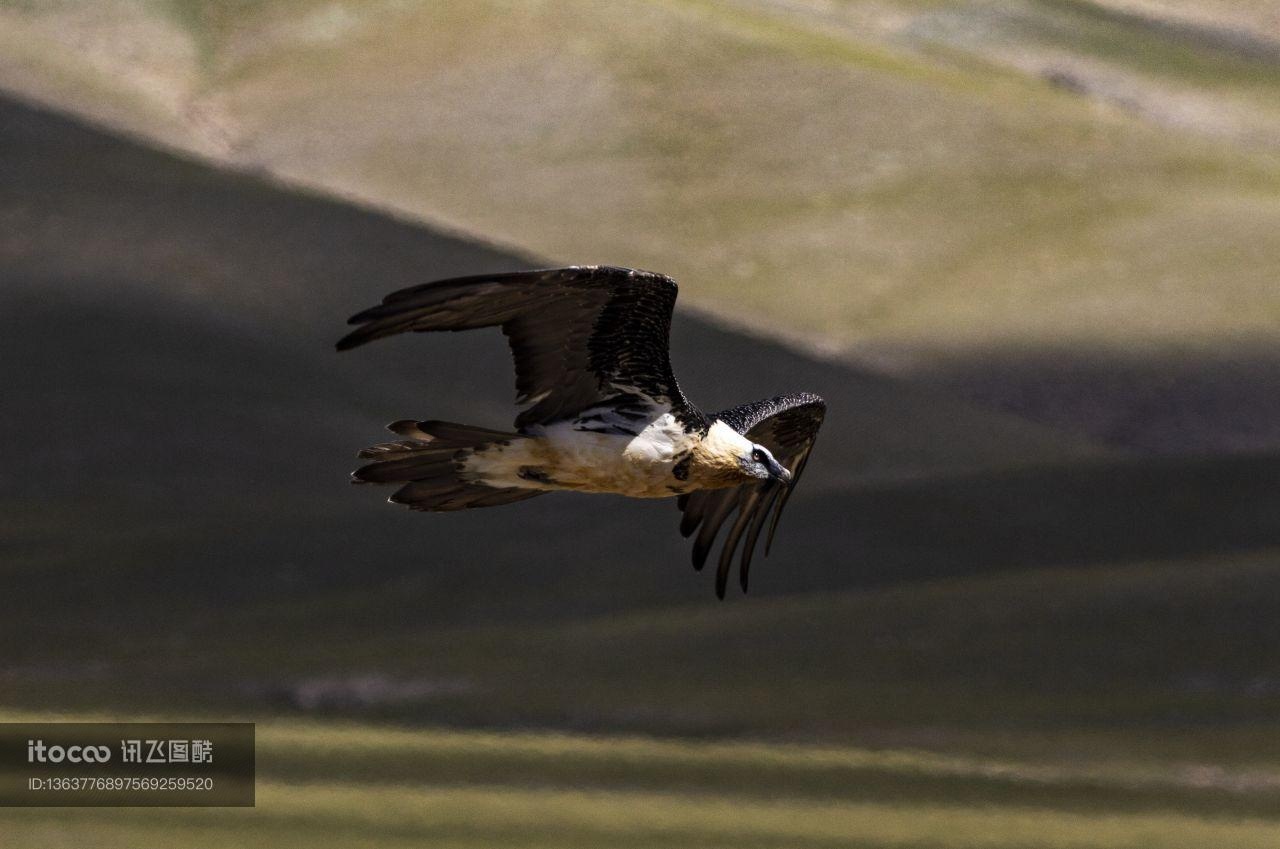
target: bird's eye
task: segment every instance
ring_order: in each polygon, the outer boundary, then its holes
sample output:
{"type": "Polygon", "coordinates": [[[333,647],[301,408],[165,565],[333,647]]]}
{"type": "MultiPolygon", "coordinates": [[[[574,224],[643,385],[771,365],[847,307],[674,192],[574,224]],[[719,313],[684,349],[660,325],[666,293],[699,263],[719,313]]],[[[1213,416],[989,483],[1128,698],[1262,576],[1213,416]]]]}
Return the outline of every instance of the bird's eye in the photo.
{"type": "Polygon", "coordinates": [[[765,454],[763,449],[757,447],[753,449],[752,454],[753,460],[761,463],[765,462],[765,454]]]}

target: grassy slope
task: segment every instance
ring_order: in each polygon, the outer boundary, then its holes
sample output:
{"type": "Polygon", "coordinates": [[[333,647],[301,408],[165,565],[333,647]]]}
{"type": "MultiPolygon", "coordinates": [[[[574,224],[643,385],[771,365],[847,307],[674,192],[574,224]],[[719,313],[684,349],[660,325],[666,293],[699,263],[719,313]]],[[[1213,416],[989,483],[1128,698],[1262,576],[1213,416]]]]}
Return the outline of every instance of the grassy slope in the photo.
{"type": "Polygon", "coordinates": [[[126,695],[104,696],[92,674],[46,669],[41,695],[60,705],[114,703],[125,716],[206,711],[231,692],[219,716],[249,716],[260,723],[258,810],[252,811],[5,811],[0,824],[17,845],[126,845],[169,840],[192,846],[281,845],[390,846],[426,841],[431,845],[751,846],[1267,846],[1275,833],[1280,770],[1273,663],[1280,636],[1273,627],[1280,596],[1273,553],[979,578],[711,609],[704,605],[590,620],[566,626],[432,630],[420,622],[361,631],[331,608],[262,610],[184,645],[137,644],[135,657],[96,656],[126,695]],[[358,713],[383,717],[671,731],[858,740],[862,745],[807,745],[389,729],[339,722],[298,722],[292,708],[220,688],[218,676],[229,668],[242,675],[380,674],[390,681],[443,681],[467,675],[476,690],[364,705],[358,713]],[[256,647],[273,645],[269,664],[256,647]]]}
{"type": "Polygon", "coordinates": [[[508,404],[505,357],[496,338],[413,339],[340,360],[328,351],[339,317],[388,289],[432,275],[508,265],[520,259],[373,215],[168,158],[9,103],[1,114],[7,228],[0,245],[10,330],[5,375],[27,415],[3,420],[3,444],[23,447],[6,460],[4,598],[26,600],[5,609],[3,682],[9,703],[163,711],[216,704],[263,719],[307,709],[425,721],[838,740],[931,750],[956,762],[834,749],[835,769],[814,753],[758,746],[736,756],[659,743],[430,734],[412,738],[432,756],[389,762],[377,732],[268,720],[281,737],[264,736],[262,806],[255,812],[7,812],[3,831],[39,844],[244,843],[248,828],[270,840],[443,844],[744,845],[1263,845],[1274,831],[1276,611],[1274,458],[1131,460],[861,372],[822,365],[686,318],[677,361],[695,397],[722,400],[805,382],[832,398],[843,427],[824,435],[823,456],[789,514],[778,556],[756,566],[759,598],[730,607],[708,605],[707,576],[689,581],[668,505],[628,505],[627,524],[607,500],[541,501],[444,525],[387,509],[368,493],[338,488],[351,447],[372,437],[381,421],[414,412],[494,422],[508,404]],[[351,752],[339,761],[305,753],[329,740],[351,752]],[[559,533],[570,503],[583,543],[559,533]],[[360,680],[380,680],[362,703],[360,680]]]}
{"type": "Polygon", "coordinates": [[[153,637],[121,661],[93,658],[126,694],[104,697],[92,671],[46,669],[40,695],[61,705],[114,703],[124,716],[208,711],[222,670],[246,674],[378,672],[391,681],[435,680],[456,673],[480,678],[474,697],[438,695],[360,708],[363,715],[586,726],[856,739],[863,745],[787,745],[517,733],[384,730],[341,722],[298,722],[290,708],[236,695],[218,713],[260,722],[258,809],[251,811],[7,810],[0,827],[19,846],[131,846],[167,841],[195,847],[240,845],[431,846],[730,846],[1165,847],[1267,846],[1274,836],[1280,760],[1274,723],[1277,586],[1274,554],[1183,562],[1020,574],[709,609],[707,605],[533,629],[380,630],[349,633],[333,609],[259,611],[223,633],[164,648],[153,637]],[[273,645],[269,665],[254,646],[273,645]]]}
{"type": "Polygon", "coordinates": [[[672,2],[343,6],[313,2],[117,3],[109,15],[10,11],[15,56],[10,79],[66,102],[83,103],[70,79],[100,79],[101,69],[57,47],[66,33],[80,33],[106,68],[124,43],[102,20],[124,19],[183,46],[143,63],[112,60],[117,89],[151,97],[175,122],[100,104],[95,112],[235,162],[481,232],[555,258],[600,257],[670,270],[686,281],[689,301],[769,331],[890,357],[1053,342],[1102,349],[1211,347],[1275,335],[1280,189],[1275,153],[1280,65],[1263,42],[1238,48],[1206,31],[1079,2],[842,4],[835,5],[672,2]],[[1051,73],[1071,79],[1069,91],[1044,81],[1051,73]],[[806,298],[790,294],[803,280],[806,298]]]}
{"type": "MultiPolygon", "coordinates": [[[[403,731],[276,721],[259,727],[259,804],[256,810],[9,810],[0,816],[7,837],[22,845],[127,847],[177,842],[185,846],[403,846],[777,847],[1144,847],[1270,846],[1275,830],[1273,790],[1219,793],[1242,804],[1230,818],[1172,810],[1205,791],[1191,775],[1169,774],[1150,762],[1085,760],[1064,771],[1007,759],[935,756],[916,751],[730,744],[692,745],[651,739],[403,731]],[[965,807],[931,797],[981,797],[983,807],[965,807]]],[[[1274,783],[1276,773],[1253,771],[1253,780],[1274,783]]]]}
{"type": "Polygon", "coordinates": [[[1121,10],[1147,12],[1153,16],[1170,15],[1176,20],[1182,19],[1263,36],[1274,36],[1276,26],[1280,19],[1280,12],[1271,0],[1192,0],[1114,0],[1103,5],[1121,10]]]}

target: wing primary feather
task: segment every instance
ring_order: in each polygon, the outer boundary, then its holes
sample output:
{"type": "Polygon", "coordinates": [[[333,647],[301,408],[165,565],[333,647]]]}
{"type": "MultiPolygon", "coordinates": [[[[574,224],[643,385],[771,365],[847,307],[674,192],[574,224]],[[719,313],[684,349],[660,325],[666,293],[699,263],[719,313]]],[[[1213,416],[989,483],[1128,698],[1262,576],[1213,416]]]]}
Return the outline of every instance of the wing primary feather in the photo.
{"type": "Polygon", "coordinates": [[[741,492],[736,500],[738,509],[738,515],[727,536],[720,555],[716,579],[716,591],[719,598],[723,599],[729,573],[738,544],[752,517],[752,512],[764,493],[764,488],[754,488],[741,492]]]}
{"type": "Polygon", "coordinates": [[[693,551],[693,565],[696,570],[701,570],[705,564],[709,552],[721,527],[736,501],[733,497],[733,490],[723,490],[716,494],[711,512],[704,521],[695,540],[693,551]]]}
{"type": "Polygon", "coordinates": [[[687,538],[695,531],[705,518],[708,502],[715,498],[711,493],[697,492],[696,493],[681,495],[677,505],[684,512],[679,529],[681,536],[687,538]]]}
{"type": "Polygon", "coordinates": [[[780,489],[776,484],[769,483],[767,487],[767,492],[763,493],[760,501],[754,506],[752,518],[744,545],[739,574],[741,588],[745,594],[748,590],[749,571],[755,547],[767,516],[775,500],[779,497],[780,489]]]}
{"type": "Polygon", "coordinates": [[[797,465],[791,481],[782,492],[771,521],[765,544],[765,555],[768,556],[783,511],[803,472],[810,452],[806,451],[797,465]]]}

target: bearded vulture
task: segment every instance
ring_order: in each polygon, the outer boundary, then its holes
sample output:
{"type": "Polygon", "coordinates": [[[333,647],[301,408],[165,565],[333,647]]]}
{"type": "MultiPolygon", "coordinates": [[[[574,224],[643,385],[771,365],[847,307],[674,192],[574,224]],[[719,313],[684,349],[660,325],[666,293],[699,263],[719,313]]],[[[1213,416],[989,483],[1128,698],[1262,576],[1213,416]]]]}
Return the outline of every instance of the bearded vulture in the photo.
{"type": "Polygon", "coordinates": [[[824,416],[825,402],[817,395],[802,393],[781,396],[706,415],[685,398],[672,372],[667,345],[678,285],[666,275],[619,267],[583,266],[446,279],[397,291],[348,321],[359,327],[336,344],[340,351],[401,332],[459,331],[498,325],[507,337],[515,362],[519,412],[511,432],[438,421],[400,420],[388,426],[400,439],[366,448],[358,456],[373,461],[353,472],[353,482],[400,485],[389,500],[419,511],[446,511],[503,505],[559,490],[619,494],[638,498],[678,497],[683,536],[694,535],[693,565],[701,570],[723,525],[730,525],[718,562],[716,592],[722,599],[735,552],[743,541],[739,583],[746,592],[752,553],[767,518],[770,524],[764,552],[768,551],[782,512],[805,467],[824,416]]]}

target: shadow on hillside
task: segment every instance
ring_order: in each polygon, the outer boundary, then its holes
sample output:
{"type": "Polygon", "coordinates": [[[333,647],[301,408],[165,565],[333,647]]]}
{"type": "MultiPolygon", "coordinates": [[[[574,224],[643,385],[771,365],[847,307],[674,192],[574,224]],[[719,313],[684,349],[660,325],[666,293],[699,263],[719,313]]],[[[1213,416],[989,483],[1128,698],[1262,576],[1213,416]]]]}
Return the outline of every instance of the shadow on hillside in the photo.
{"type": "MultiPolygon", "coordinates": [[[[692,576],[673,504],[564,496],[460,516],[417,516],[382,504],[383,492],[345,484],[355,449],[380,438],[382,423],[407,416],[448,418],[500,426],[511,418],[510,364],[496,331],[400,338],[338,357],[331,349],[346,316],[393,289],[435,277],[531,265],[529,258],[174,157],[28,106],[0,100],[0,270],[6,331],[3,369],[9,415],[0,420],[6,471],[0,491],[8,510],[11,560],[3,590],[42,600],[58,584],[57,609],[36,601],[10,625],[37,624],[48,634],[100,625],[146,627],[227,606],[297,605],[397,587],[390,605],[352,606],[350,615],[377,627],[409,620],[439,624],[587,614],[646,605],[710,602],[710,575],[692,576]]],[[[829,398],[832,413],[804,488],[789,510],[773,559],[756,566],[755,591],[765,595],[834,589],[1009,568],[1240,550],[1280,544],[1280,459],[1268,456],[1153,460],[1112,456],[1079,438],[957,401],[941,393],[811,358],[681,315],[672,346],[688,393],[711,409],[782,391],[807,388],[829,398]]]]}
{"type": "Polygon", "coordinates": [[[957,398],[1112,445],[1147,452],[1170,454],[1271,451],[1280,448],[1280,341],[1275,346],[1251,345],[1225,346],[1197,354],[1137,355],[1102,355],[1060,350],[1000,350],[934,362],[910,379],[957,398]]]}

